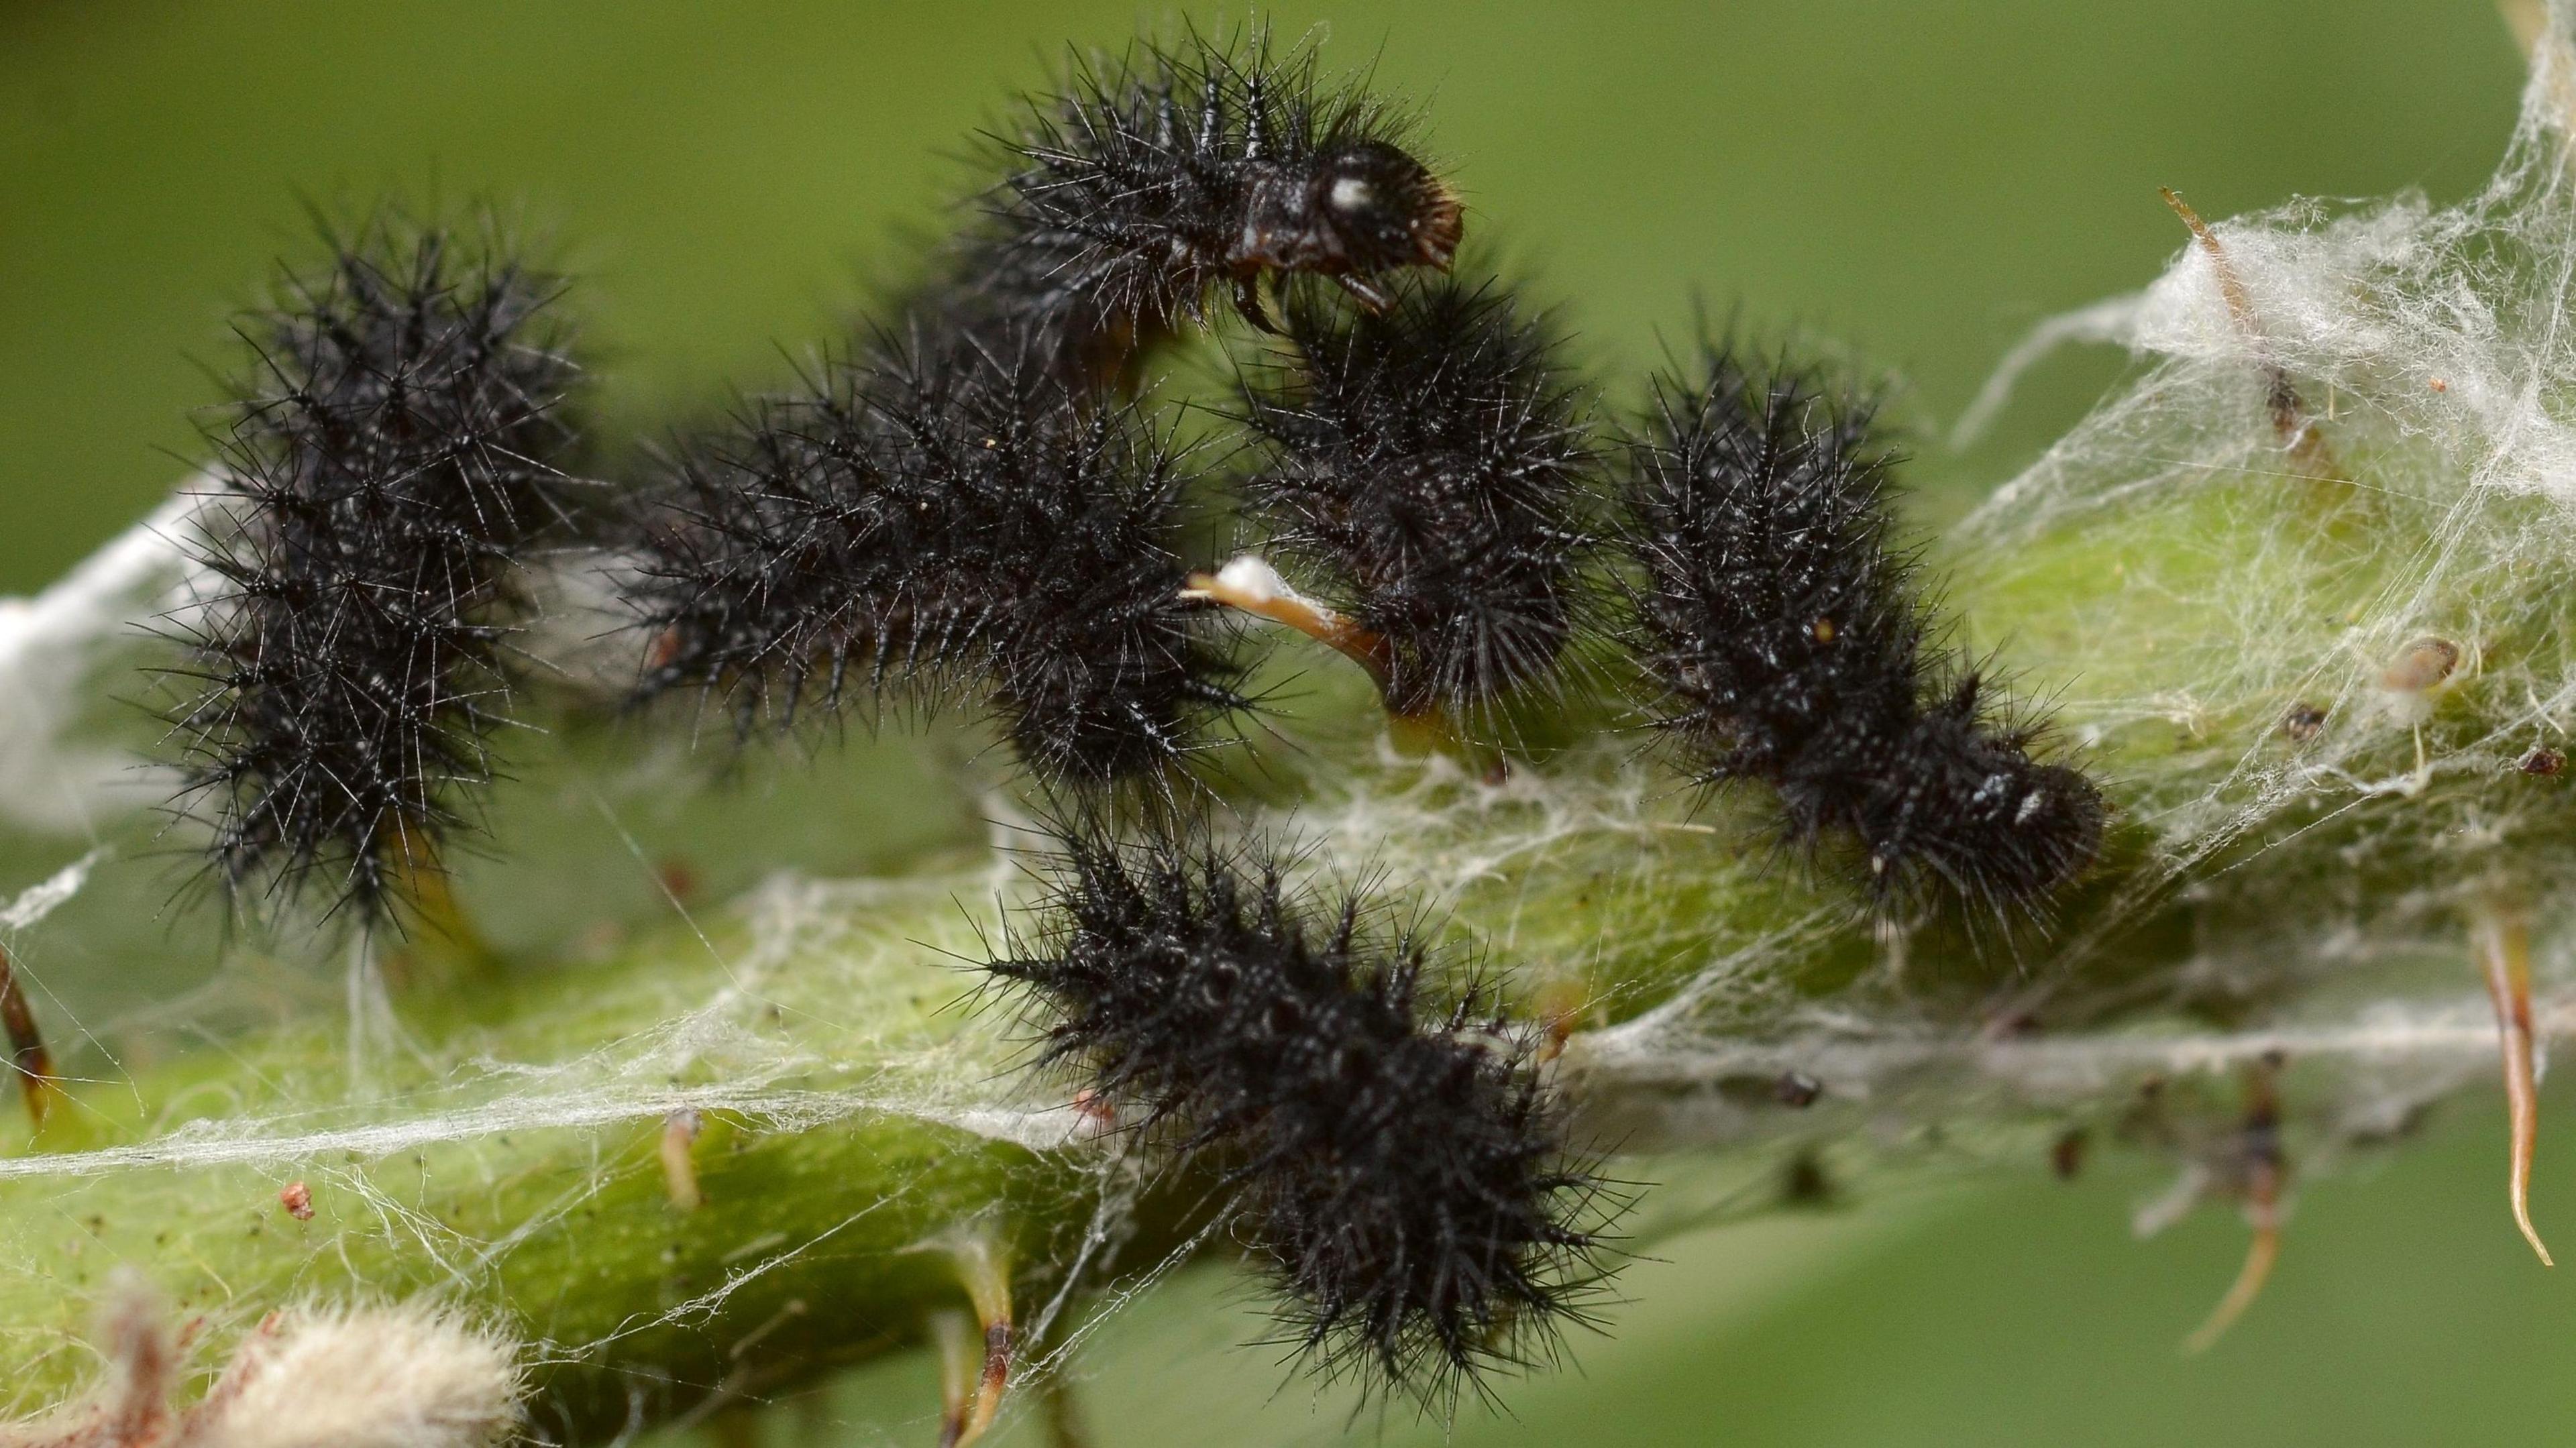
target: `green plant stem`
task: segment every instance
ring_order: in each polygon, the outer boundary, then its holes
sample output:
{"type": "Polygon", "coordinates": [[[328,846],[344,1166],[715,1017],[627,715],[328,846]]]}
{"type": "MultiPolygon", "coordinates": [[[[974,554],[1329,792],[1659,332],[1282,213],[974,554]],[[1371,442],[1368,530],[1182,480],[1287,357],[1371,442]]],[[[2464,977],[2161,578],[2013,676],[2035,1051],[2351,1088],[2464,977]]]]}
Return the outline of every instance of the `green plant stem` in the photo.
{"type": "MultiPolygon", "coordinates": [[[[1617,741],[1529,759],[1499,788],[1435,759],[1390,759],[1353,671],[1309,698],[1296,749],[1273,748],[1244,805],[1322,843],[1319,868],[1382,875],[1478,950],[1513,1000],[1576,1026],[1562,1078],[1594,1121],[1628,1121],[1641,1104],[1697,1104],[1703,1141],[1785,1120],[1849,1127],[1860,1113],[1800,1117],[1753,1102],[1723,1072],[1610,1070],[1606,1046],[1647,1020],[1703,1044],[1828,1042],[1816,1016],[1945,1043],[2036,1031],[2049,1040],[2242,1030],[2374,991],[2445,1001],[2472,985],[2460,902],[2506,878],[2535,900],[2568,875],[2570,814],[2550,781],[2512,769],[2532,714],[2527,682],[2576,677],[2576,597],[2518,559],[2426,577],[2390,540],[2421,536],[2459,499],[2393,500],[2245,469],[2022,527],[1974,530],[1953,560],[1972,639],[1998,644],[2026,695],[2059,696],[2061,733],[2122,809],[2104,864],[2051,921],[1873,920],[1831,855],[1809,868],[1760,844],[1765,803],[1750,792],[1707,803],[1617,741]],[[2476,661],[2404,718],[2374,680],[2410,636],[2457,636],[2476,661]],[[2330,926],[2358,931],[2375,949],[2330,963],[2303,949],[2330,926]],[[2326,711],[2319,739],[2290,738],[2280,722],[2298,704],[2326,711]]],[[[29,1153],[0,1160],[0,1354],[21,1409],[71,1392],[95,1361],[78,1343],[113,1267],[132,1264],[214,1325],[213,1342],[297,1297],[432,1292],[494,1315],[529,1341],[541,1423],[586,1434],[794,1380],[921,1336],[927,1314],[966,1302],[939,1240],[969,1222],[1009,1244],[1025,1323],[1068,1281],[1134,1270],[1184,1245],[1188,1184],[1136,1206],[1125,1171],[1050,1083],[1018,1072],[1014,1024],[968,999],[1008,876],[977,860],[942,874],[847,884],[777,881],[710,919],[636,933],[604,957],[401,998],[391,1020],[305,1015],[74,1086],[29,1153]],[[695,1110],[697,1206],[675,1204],[661,1144],[668,1116],[695,1110]],[[291,1217],[278,1192],[302,1180],[312,1218],[291,1217]]],[[[1912,1125],[2024,1135],[2057,1119],[2111,1119],[2153,1061],[2106,1065],[2054,1099],[1955,1082],[1912,1125]]],[[[2343,456],[2368,477],[2371,439],[2344,439],[2343,456]]],[[[1331,670],[1289,648],[1281,669],[1331,670]]]]}

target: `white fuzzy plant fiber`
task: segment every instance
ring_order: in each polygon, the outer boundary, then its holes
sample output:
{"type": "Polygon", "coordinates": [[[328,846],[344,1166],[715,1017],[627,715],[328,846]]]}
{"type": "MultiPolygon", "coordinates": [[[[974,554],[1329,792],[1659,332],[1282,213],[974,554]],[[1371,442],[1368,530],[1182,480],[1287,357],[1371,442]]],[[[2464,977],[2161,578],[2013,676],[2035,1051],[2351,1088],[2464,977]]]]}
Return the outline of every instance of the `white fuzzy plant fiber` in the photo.
{"type": "Polygon", "coordinates": [[[201,1391],[191,1395],[180,1387],[200,1323],[172,1324],[148,1287],[131,1277],[122,1279],[99,1335],[105,1356],[90,1394],[54,1412],[0,1427],[0,1448],[493,1448],[518,1429],[523,1378],[515,1344],[457,1314],[418,1302],[395,1305],[304,1305],[274,1314],[246,1335],[201,1391]]]}

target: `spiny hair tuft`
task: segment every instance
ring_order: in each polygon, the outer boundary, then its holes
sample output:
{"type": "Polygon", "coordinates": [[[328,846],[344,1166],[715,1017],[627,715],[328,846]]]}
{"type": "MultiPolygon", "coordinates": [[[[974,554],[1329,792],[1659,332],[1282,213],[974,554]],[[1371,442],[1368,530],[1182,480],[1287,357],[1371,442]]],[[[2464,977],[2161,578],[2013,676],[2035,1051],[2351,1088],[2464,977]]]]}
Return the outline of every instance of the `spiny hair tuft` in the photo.
{"type": "Polygon", "coordinates": [[[1831,396],[1808,374],[1784,367],[1758,376],[1725,349],[1709,348],[1700,382],[1661,382],[1654,413],[1629,450],[1627,544],[1638,566],[1630,593],[1630,643],[1661,693],[1652,703],[1654,722],[1677,742],[1702,780],[1760,779],[1778,791],[1788,838],[1810,848],[1835,831],[1856,837],[1868,852],[1872,887],[1883,905],[1935,888],[1999,909],[2033,906],[2087,867],[2101,843],[2106,804],[2080,770],[2032,758],[2044,726],[1999,712],[1987,679],[1940,641],[1916,586],[1914,557],[1889,541],[1893,459],[1876,438],[1867,402],[1831,396]]]}
{"type": "Polygon", "coordinates": [[[216,482],[184,546],[221,588],[169,624],[193,659],[174,673],[196,689],[169,717],[185,777],[178,808],[212,825],[212,872],[237,898],[256,880],[281,896],[315,890],[376,923],[407,874],[439,868],[442,838],[473,822],[470,794],[494,776],[491,735],[507,716],[513,671],[505,643],[525,605],[519,563],[564,517],[568,479],[561,469],[577,439],[564,402],[580,378],[554,307],[562,283],[522,262],[488,227],[480,243],[386,212],[345,234],[325,230],[329,266],[283,277],[273,304],[237,324],[252,360],[210,436],[216,482]]]}
{"type": "Polygon", "coordinates": [[[1052,785],[1152,781],[1202,747],[1219,721],[1249,706],[1230,647],[1235,632],[1212,608],[1181,598],[1185,573],[1174,545],[1194,455],[1137,405],[1093,404],[1045,376],[1024,354],[994,355],[947,340],[882,338],[866,363],[834,366],[802,393],[752,402],[729,432],[685,444],[639,507],[631,601],[648,642],[639,699],[697,687],[727,701],[742,729],[884,700],[932,710],[970,691],[987,705],[1030,769],[1052,785]]]}
{"type": "Polygon", "coordinates": [[[1322,1364],[1445,1406],[1485,1372],[1548,1360],[1602,1278],[1597,1231],[1615,1211],[1602,1182],[1568,1150],[1561,1112],[1533,1062],[1531,1035],[1497,1016],[1472,986],[1443,1009],[1422,999],[1430,948],[1412,932],[1384,928],[1357,893],[1327,904],[1294,893],[1279,858],[1257,845],[1229,850],[1184,827],[1122,844],[1080,824],[1066,831],[1050,878],[1053,925],[989,966],[1043,1024],[1042,1062],[1075,1069],[1089,1092],[1152,1143],[1208,1158],[1220,1168],[1237,1226],[1279,1289],[1285,1338],[1322,1364]]]}
{"type": "Polygon", "coordinates": [[[1315,580],[1319,595],[1380,640],[1387,704],[1397,714],[1470,711],[1526,686],[1547,684],[1590,610],[1582,570],[1599,545],[1590,514],[1602,471],[1587,435],[1588,397],[1556,358],[1558,341],[1548,319],[1525,314],[1505,288],[1444,278],[1403,289],[1390,312],[1371,316],[1300,295],[1289,309],[1290,354],[1280,365],[1253,373],[1246,385],[1247,419],[1268,444],[1267,457],[1244,483],[1248,501],[1292,567],[1315,580]]]}

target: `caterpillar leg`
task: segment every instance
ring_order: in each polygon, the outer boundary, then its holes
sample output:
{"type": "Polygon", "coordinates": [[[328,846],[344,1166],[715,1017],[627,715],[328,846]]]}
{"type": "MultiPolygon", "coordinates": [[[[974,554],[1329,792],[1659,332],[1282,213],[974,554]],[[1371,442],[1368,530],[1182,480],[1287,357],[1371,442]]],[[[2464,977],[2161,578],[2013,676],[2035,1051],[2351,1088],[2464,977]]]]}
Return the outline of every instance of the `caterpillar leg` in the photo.
{"type": "MultiPolygon", "coordinates": [[[[1236,557],[1215,574],[1192,573],[1179,596],[1192,602],[1211,602],[1294,629],[1340,652],[1367,672],[1392,711],[1397,707],[1390,690],[1396,663],[1389,638],[1296,591],[1265,559],[1249,554],[1236,557]]],[[[1435,704],[1414,712],[1391,712],[1394,733],[1401,745],[1424,752],[1442,752],[1468,762],[1489,784],[1501,784],[1510,772],[1506,757],[1469,739],[1451,715],[1435,704]]]]}
{"type": "Polygon", "coordinates": [[[1236,308],[1247,322],[1261,332],[1275,336],[1285,335],[1284,329],[1268,314],[1261,292],[1258,275],[1246,275],[1236,279],[1233,285],[1233,295],[1236,308]]]}
{"type": "Polygon", "coordinates": [[[1335,273],[1333,280],[1360,306],[1373,315],[1384,315],[1392,311],[1395,305],[1395,296],[1386,289],[1368,278],[1354,273],[1335,273]]]}
{"type": "MultiPolygon", "coordinates": [[[[32,1419],[0,1419],[0,1442],[15,1448],[155,1448],[184,1438],[189,1426],[169,1402],[197,1324],[193,1322],[173,1333],[159,1300],[137,1277],[121,1273],[99,1326],[106,1372],[93,1395],[32,1419]]],[[[239,1391],[237,1374],[227,1373],[212,1391],[217,1396],[239,1391]]]]}
{"type": "Polygon", "coordinates": [[[411,910],[418,926],[404,955],[415,967],[425,965],[467,980],[496,978],[504,969],[504,956],[475,925],[454,894],[451,879],[431,838],[418,830],[401,830],[389,849],[395,893],[411,910]]]}

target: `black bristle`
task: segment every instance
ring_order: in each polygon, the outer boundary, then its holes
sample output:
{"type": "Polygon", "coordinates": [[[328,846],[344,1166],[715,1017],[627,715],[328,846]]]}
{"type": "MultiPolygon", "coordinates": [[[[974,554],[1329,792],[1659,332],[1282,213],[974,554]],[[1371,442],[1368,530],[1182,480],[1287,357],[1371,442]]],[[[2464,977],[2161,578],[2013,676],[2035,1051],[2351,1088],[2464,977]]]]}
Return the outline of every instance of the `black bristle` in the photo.
{"type": "Polygon", "coordinates": [[[634,573],[625,592],[648,641],[636,692],[639,703],[682,689],[710,690],[733,712],[739,731],[792,726],[810,710],[832,713],[856,690],[872,703],[883,694],[935,699],[945,692],[959,661],[951,599],[972,584],[946,568],[914,568],[915,559],[944,560],[954,526],[942,497],[914,494],[914,478],[892,467],[851,372],[839,371],[804,393],[750,399],[729,428],[683,439],[652,486],[634,497],[634,573]]]}
{"type": "Polygon", "coordinates": [[[213,826],[212,871],[237,896],[255,880],[281,896],[318,892],[372,925],[385,917],[406,874],[439,868],[442,838],[473,821],[470,793],[494,775],[490,735],[506,716],[513,675],[503,650],[524,603],[517,563],[563,513],[563,462],[575,440],[561,403],[579,377],[551,308],[561,284],[489,244],[480,255],[446,231],[383,216],[346,236],[325,236],[336,255],[327,271],[284,279],[274,305],[238,325],[256,360],[211,436],[215,485],[185,546],[222,591],[174,617],[172,630],[195,656],[178,674],[200,687],[170,718],[185,780],[179,807],[213,826]]]}
{"type": "Polygon", "coordinates": [[[2100,844],[2106,809],[2100,792],[2079,770],[2031,758],[2042,727],[1995,711],[1986,682],[1934,635],[1909,554],[1890,546],[1892,458],[1876,439],[1866,403],[1832,397],[1794,370],[1760,378],[1723,352],[1710,353],[1704,382],[1662,386],[1656,416],[1631,450],[1629,543],[1640,569],[1632,590],[1633,645],[1648,674],[1662,686],[1655,721],[1676,738],[1704,780],[1758,779],[1777,789],[1790,839],[1810,847],[1830,832],[1848,832],[1867,849],[1873,889],[1885,905],[1932,886],[1999,908],[2033,905],[2087,867],[2100,844]]]}
{"type": "Polygon", "coordinates": [[[1523,315],[1503,288],[1442,280],[1403,290],[1391,312],[1357,316],[1301,296],[1289,310],[1292,363],[1254,379],[1247,391],[1249,421],[1270,444],[1268,460],[1246,483],[1247,499],[1302,582],[1382,641],[1388,707],[1400,715],[1465,711],[1552,677],[1585,612],[1581,568],[1596,544],[1585,515],[1599,469],[1585,435],[1586,399],[1558,363],[1549,323],[1523,315]]]}
{"type": "Polygon", "coordinates": [[[755,403],[728,435],[686,446],[642,509],[632,601],[649,644],[638,693],[647,699],[686,685],[727,697],[742,728],[793,721],[801,708],[898,703],[932,709],[971,691],[987,705],[1031,769],[1049,783],[1106,784],[1155,779],[1202,745],[1218,720],[1248,706],[1216,611],[1180,598],[1185,572],[1172,544],[1190,474],[1187,452],[1134,405],[1091,406],[1018,358],[993,358],[966,348],[886,342],[867,366],[836,366],[803,394],[755,403]]]}
{"type": "Polygon", "coordinates": [[[1074,1067],[1093,1098],[1152,1142],[1204,1157],[1222,1170],[1236,1226],[1278,1286],[1288,1338],[1329,1371],[1348,1371],[1439,1406],[1488,1371],[1546,1361],[1602,1276],[1595,1233],[1611,1209],[1602,1183],[1568,1151],[1560,1112],[1533,1065],[1528,1034],[1493,1016],[1476,990],[1438,1011],[1420,1000],[1428,947],[1402,930],[1382,929],[1357,897],[1322,905],[1294,897],[1275,857],[1170,834],[1122,845],[1074,828],[1051,880],[1055,927],[989,966],[1045,1023],[1044,1062],[1074,1067]]]}
{"type": "Polygon", "coordinates": [[[1193,35],[1174,45],[1142,44],[1123,57],[1075,56],[1057,92],[1032,98],[996,142],[1007,177],[950,259],[939,305],[967,332],[1025,329],[1040,341],[1056,376],[1094,384],[1120,374],[1137,350],[1176,325],[1204,320],[1210,295],[1226,294],[1258,315],[1257,287],[1266,274],[1332,276],[1361,297],[1379,297],[1371,278],[1405,266],[1447,267],[1461,230],[1458,202],[1409,149],[1404,118],[1355,87],[1324,81],[1310,46],[1275,52],[1264,30],[1221,42],[1193,35]]]}

